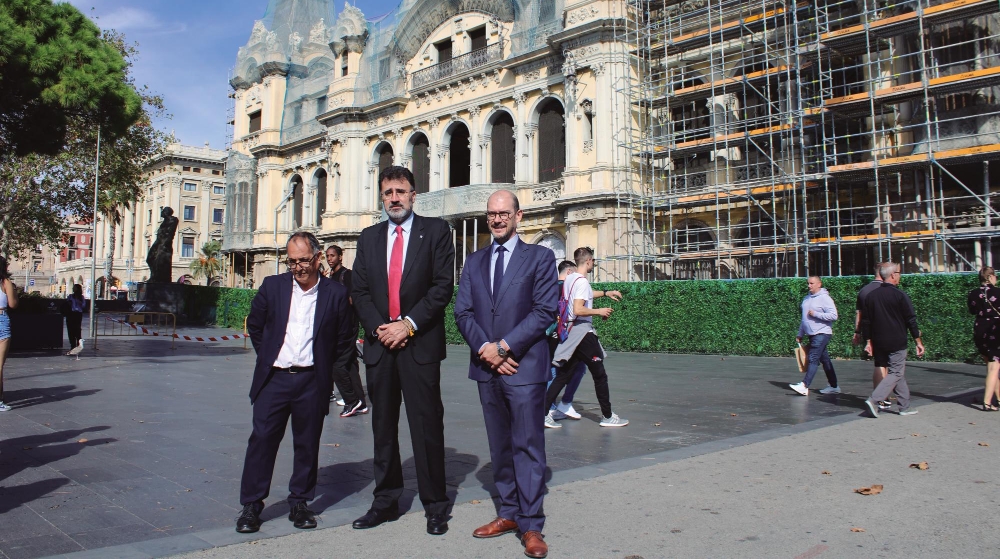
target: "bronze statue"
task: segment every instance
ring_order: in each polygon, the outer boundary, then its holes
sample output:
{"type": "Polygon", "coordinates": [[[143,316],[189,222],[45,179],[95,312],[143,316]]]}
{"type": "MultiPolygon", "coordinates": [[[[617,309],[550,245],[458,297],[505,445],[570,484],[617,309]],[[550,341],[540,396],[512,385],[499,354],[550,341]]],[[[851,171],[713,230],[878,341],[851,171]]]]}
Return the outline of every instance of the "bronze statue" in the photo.
{"type": "Polygon", "coordinates": [[[171,283],[173,246],[173,241],[179,220],[173,216],[173,210],[169,207],[164,207],[161,212],[162,222],[157,231],[156,239],[150,248],[146,261],[150,270],[149,283],[171,283]]]}

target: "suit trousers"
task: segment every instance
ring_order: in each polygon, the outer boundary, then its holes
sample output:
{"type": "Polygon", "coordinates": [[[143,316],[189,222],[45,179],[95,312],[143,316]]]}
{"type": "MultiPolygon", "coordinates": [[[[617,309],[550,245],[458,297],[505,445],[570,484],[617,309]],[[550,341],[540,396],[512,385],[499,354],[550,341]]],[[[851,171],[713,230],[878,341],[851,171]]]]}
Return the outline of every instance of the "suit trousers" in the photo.
{"type": "Polygon", "coordinates": [[[413,360],[411,346],[399,351],[386,351],[375,365],[366,365],[368,393],[372,406],[372,421],[374,440],[374,469],[375,483],[373,509],[380,510],[395,507],[403,492],[404,482],[398,440],[400,408],[402,399],[406,401],[406,413],[410,434],[418,486],[418,494],[427,514],[446,514],[449,506],[445,477],[443,410],[440,386],[440,362],[420,364],[413,360]]]}
{"type": "Polygon", "coordinates": [[[364,385],[362,383],[360,376],[360,369],[357,358],[353,358],[349,361],[347,370],[339,369],[334,369],[333,376],[336,386],[340,391],[342,397],[346,405],[353,407],[354,403],[360,400],[364,403],[365,399],[364,385]]]}
{"type": "Polygon", "coordinates": [[[294,454],[293,470],[289,485],[288,501],[291,505],[312,500],[315,495],[318,467],[318,455],[324,419],[329,406],[329,394],[321,394],[317,386],[316,371],[292,373],[274,371],[269,381],[265,384],[253,405],[253,430],[249,439],[242,477],[240,501],[242,505],[263,501],[268,495],[279,445],[284,435],[289,417],[291,416],[294,454]]]}
{"type": "Polygon", "coordinates": [[[544,431],[545,399],[546,384],[542,383],[517,386],[509,385],[497,374],[488,381],[478,383],[479,393],[484,415],[490,450],[494,481],[500,500],[499,516],[516,522],[521,533],[529,531],[542,531],[545,518],[542,506],[545,489],[546,460],[544,431]]]}

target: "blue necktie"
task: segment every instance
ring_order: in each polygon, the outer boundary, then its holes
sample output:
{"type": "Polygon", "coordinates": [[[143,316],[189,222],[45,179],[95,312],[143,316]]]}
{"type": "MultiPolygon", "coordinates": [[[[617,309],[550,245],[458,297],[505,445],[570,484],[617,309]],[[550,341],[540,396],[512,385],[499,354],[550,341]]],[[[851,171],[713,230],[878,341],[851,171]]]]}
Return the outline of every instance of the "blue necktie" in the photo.
{"type": "Polygon", "coordinates": [[[500,288],[502,283],[504,272],[504,252],[506,252],[505,247],[501,245],[496,250],[497,257],[494,271],[493,284],[493,299],[495,303],[499,296],[500,288]]]}

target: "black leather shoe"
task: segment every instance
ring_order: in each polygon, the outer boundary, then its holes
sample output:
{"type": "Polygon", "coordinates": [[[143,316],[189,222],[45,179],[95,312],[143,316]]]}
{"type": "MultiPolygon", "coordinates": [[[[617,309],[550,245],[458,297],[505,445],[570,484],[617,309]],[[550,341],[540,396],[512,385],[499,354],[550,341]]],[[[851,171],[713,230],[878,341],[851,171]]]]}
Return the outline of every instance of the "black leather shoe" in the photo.
{"type": "Polygon", "coordinates": [[[352,525],[354,529],[367,529],[375,527],[389,521],[395,521],[398,517],[398,512],[397,512],[394,507],[385,509],[371,509],[364,515],[354,521],[352,525]]]}
{"type": "Polygon", "coordinates": [[[295,527],[299,529],[309,529],[316,528],[317,525],[314,512],[308,509],[307,505],[303,501],[292,506],[289,515],[289,520],[293,522],[295,527]]]}
{"type": "Polygon", "coordinates": [[[259,531],[261,524],[259,516],[263,508],[261,504],[246,504],[243,508],[237,520],[236,527],[236,531],[240,533],[254,533],[259,531]]]}
{"type": "Polygon", "coordinates": [[[447,523],[448,515],[444,514],[432,514],[427,517],[427,533],[433,535],[444,535],[448,530],[448,525],[447,523]]]}

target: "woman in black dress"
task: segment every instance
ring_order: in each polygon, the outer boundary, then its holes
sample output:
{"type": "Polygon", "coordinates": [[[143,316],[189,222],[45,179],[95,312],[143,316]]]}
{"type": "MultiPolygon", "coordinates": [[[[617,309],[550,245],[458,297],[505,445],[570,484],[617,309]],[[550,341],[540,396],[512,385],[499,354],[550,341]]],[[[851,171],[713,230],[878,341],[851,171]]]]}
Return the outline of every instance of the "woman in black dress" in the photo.
{"type": "Polygon", "coordinates": [[[997,279],[993,268],[986,266],[979,271],[981,285],[969,293],[967,302],[970,313],[975,314],[974,333],[974,341],[977,349],[987,363],[987,375],[982,407],[982,411],[998,411],[999,408],[992,403],[995,394],[1000,404],[1000,382],[997,377],[1000,370],[1000,302],[1000,288],[995,287],[997,279]]]}

